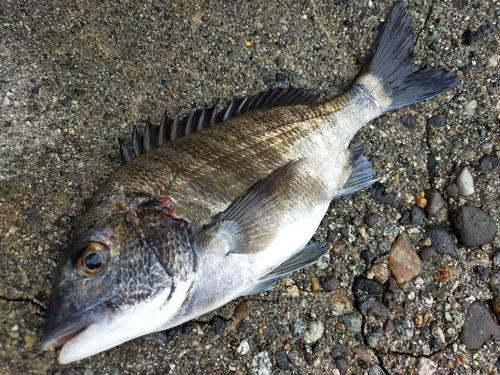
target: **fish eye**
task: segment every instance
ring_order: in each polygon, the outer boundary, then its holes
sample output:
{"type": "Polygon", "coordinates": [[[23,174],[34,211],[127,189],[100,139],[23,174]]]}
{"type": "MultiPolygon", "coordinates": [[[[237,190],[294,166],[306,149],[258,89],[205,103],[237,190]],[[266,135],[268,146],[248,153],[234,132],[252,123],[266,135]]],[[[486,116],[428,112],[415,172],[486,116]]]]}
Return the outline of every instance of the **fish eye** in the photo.
{"type": "Polygon", "coordinates": [[[85,276],[91,276],[96,274],[100,272],[104,267],[108,258],[109,251],[107,246],[99,242],[90,242],[84,246],[81,250],[81,254],[77,262],[77,271],[80,275],[85,276]]]}

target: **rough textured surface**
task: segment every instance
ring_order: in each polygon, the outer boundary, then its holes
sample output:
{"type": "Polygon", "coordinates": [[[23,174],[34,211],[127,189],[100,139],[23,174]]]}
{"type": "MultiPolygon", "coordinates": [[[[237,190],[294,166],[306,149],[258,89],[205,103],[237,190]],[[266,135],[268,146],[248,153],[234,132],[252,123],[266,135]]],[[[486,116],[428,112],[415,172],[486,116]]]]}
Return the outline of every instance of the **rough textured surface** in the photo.
{"type": "Polygon", "coordinates": [[[495,235],[497,231],[497,226],[492,216],[480,208],[468,206],[461,206],[450,213],[450,222],[461,244],[470,247],[480,246],[489,243],[495,235]]]}
{"type": "Polygon", "coordinates": [[[414,197],[432,187],[445,197],[449,210],[465,204],[483,208],[500,225],[499,127],[500,115],[498,4],[493,1],[414,1],[408,5],[417,37],[416,52],[420,63],[458,70],[465,81],[449,94],[387,114],[366,127],[356,138],[367,140],[367,152],[382,183],[371,192],[366,191],[335,201],[315,236],[317,241],[333,241],[330,263],[324,270],[313,266],[290,277],[265,294],[245,298],[253,310],[239,325],[230,318],[240,299],[210,314],[171,330],[149,335],[69,366],[57,365],[55,352],[37,354],[52,272],[91,193],[121,164],[116,138],[130,139],[133,125],[142,126],[148,117],[156,124],[166,108],[170,115],[186,114],[193,104],[208,106],[287,83],[294,87],[328,89],[332,95],[343,91],[354,77],[393,1],[345,2],[317,1],[295,2],[127,2],[31,2],[6,0],[0,3],[0,325],[0,373],[41,374],[205,374],[210,373],[251,374],[255,358],[256,368],[266,372],[269,358],[273,373],[292,374],[364,373],[375,363],[388,374],[403,374],[408,369],[438,368],[433,374],[485,374],[497,372],[497,345],[490,339],[476,351],[469,351],[458,339],[471,302],[492,299],[489,283],[473,270],[478,266],[490,267],[493,254],[500,249],[499,236],[480,248],[458,247],[457,258],[438,253],[423,264],[421,275],[399,287],[389,276],[382,296],[352,289],[355,276],[369,277],[361,252],[367,249],[377,256],[375,263],[387,263],[387,253],[397,235],[405,230],[413,246],[426,236],[425,226],[448,225],[444,216],[401,222],[403,213],[414,208],[414,197]],[[467,197],[444,194],[462,164],[473,170],[475,193],[467,197]],[[292,327],[298,317],[307,328],[313,321],[325,325],[321,339],[310,345],[303,340],[307,330],[294,337],[292,327]],[[214,332],[209,322],[216,314],[226,320],[226,329],[214,332]],[[452,281],[441,283],[435,277],[445,265],[452,270],[452,281]],[[447,119],[441,128],[426,123],[428,119],[441,113],[447,119]],[[319,278],[324,290],[312,293],[309,278],[319,278]],[[411,130],[399,123],[403,115],[413,116],[411,130]],[[383,333],[375,349],[367,345],[367,336],[375,346],[377,333],[383,333]],[[363,221],[368,212],[374,220],[363,221]]]}
{"type": "Polygon", "coordinates": [[[500,328],[497,323],[493,320],[490,312],[484,304],[480,302],[474,302],[469,308],[467,314],[467,320],[460,333],[460,341],[465,345],[467,349],[474,350],[480,349],[484,343],[491,339],[500,340],[500,328]]]}

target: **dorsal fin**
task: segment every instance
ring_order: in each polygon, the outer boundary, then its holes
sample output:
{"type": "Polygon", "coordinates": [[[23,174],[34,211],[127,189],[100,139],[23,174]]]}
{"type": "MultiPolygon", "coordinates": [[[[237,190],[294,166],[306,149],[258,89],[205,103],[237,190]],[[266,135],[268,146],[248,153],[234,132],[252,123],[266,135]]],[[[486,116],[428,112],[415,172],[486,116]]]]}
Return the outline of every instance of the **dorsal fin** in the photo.
{"type": "Polygon", "coordinates": [[[289,88],[275,88],[277,89],[261,92],[255,95],[233,100],[225,109],[219,109],[217,104],[210,108],[192,109],[188,115],[184,117],[168,117],[166,111],[159,125],[152,125],[149,119],[147,120],[144,131],[141,135],[135,126],[133,132],[132,146],[125,145],[120,139],[119,141],[122,163],[125,164],[138,156],[166,143],[225,121],[236,116],[258,109],[274,106],[279,106],[303,104],[311,104],[320,98],[324,91],[308,90],[289,88]]]}

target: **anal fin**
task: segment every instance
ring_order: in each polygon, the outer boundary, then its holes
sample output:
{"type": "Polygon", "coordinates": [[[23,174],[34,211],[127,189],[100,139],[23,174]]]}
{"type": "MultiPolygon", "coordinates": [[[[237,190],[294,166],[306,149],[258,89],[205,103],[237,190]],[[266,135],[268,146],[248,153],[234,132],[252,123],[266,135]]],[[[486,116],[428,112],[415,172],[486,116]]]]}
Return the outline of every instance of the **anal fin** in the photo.
{"type": "Polygon", "coordinates": [[[373,178],[375,171],[370,166],[369,159],[362,154],[366,148],[363,140],[352,145],[349,149],[351,153],[351,159],[352,171],[348,180],[341,190],[336,198],[338,198],[355,193],[375,183],[378,179],[373,178]]]}
{"type": "Polygon", "coordinates": [[[290,273],[309,266],[315,263],[330,250],[330,243],[318,243],[306,246],[271,272],[260,279],[258,284],[255,285],[243,294],[258,294],[269,290],[280,280],[286,275],[290,273]]]}

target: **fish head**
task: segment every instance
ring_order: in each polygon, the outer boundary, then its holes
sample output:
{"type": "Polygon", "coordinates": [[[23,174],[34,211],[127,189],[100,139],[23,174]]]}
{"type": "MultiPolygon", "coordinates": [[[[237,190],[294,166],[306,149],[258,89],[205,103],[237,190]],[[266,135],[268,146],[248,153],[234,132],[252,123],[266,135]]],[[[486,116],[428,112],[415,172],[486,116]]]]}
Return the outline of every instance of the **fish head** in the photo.
{"type": "Polygon", "coordinates": [[[192,279],[192,255],[185,222],[163,217],[157,213],[141,214],[137,212],[122,213],[110,215],[93,227],[83,231],[72,241],[56,268],[46,316],[42,341],[42,351],[64,344],[59,355],[59,362],[65,364],[99,353],[129,340],[157,330],[163,323],[176,314],[186,298],[192,279]]]}

